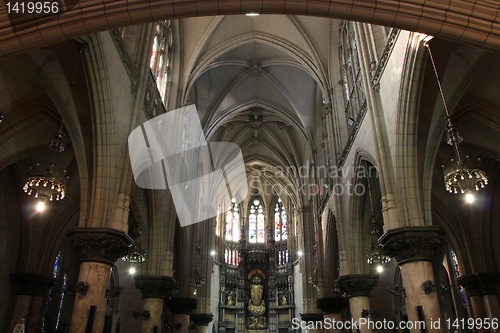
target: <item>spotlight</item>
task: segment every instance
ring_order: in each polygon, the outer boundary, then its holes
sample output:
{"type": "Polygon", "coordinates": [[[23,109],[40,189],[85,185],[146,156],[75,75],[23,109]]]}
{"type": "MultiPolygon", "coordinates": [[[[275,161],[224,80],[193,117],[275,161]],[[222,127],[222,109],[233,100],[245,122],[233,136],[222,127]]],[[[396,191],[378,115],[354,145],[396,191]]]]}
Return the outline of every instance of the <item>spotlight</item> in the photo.
{"type": "Polygon", "coordinates": [[[215,256],[216,252],[215,250],[212,250],[210,253],[211,256],[215,256]]]}
{"type": "Polygon", "coordinates": [[[40,212],[44,211],[45,207],[45,202],[43,201],[39,201],[36,208],[38,212],[40,212]]]}
{"type": "Polygon", "coordinates": [[[303,252],[302,251],[298,251],[297,254],[300,258],[303,254],[303,252]]]}
{"type": "Polygon", "coordinates": [[[475,201],[475,197],[472,193],[468,193],[465,195],[465,199],[467,203],[473,203],[475,201]]]}
{"type": "Polygon", "coordinates": [[[383,272],[383,268],[380,264],[376,269],[378,273],[382,273],[383,272]]]}
{"type": "Polygon", "coordinates": [[[129,269],[129,273],[130,275],[134,275],[136,272],[136,270],[134,266],[131,266],[129,269]]]}

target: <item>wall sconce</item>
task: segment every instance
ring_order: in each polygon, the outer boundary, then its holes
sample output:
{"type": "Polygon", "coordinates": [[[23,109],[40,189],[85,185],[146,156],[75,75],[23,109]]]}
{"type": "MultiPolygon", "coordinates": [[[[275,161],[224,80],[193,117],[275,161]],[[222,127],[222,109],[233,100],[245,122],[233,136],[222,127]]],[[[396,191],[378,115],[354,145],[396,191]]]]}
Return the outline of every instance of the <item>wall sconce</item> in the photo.
{"type": "Polygon", "coordinates": [[[66,286],[64,290],[64,292],[68,295],[74,295],[75,293],[79,293],[83,295],[85,297],[90,287],[90,285],[86,282],[80,281],[77,285],[76,287],[70,286],[66,286]]]}
{"type": "Polygon", "coordinates": [[[363,309],[361,313],[361,316],[364,318],[366,318],[370,313],[371,312],[365,309],[363,309]]]}
{"type": "Polygon", "coordinates": [[[425,293],[425,294],[429,294],[433,291],[436,290],[436,285],[430,280],[426,280],[428,281],[423,282],[421,286],[425,293]]]}
{"type": "Polygon", "coordinates": [[[144,311],[140,312],[136,311],[133,311],[132,314],[135,319],[149,320],[151,317],[150,312],[148,311],[144,311]]]}

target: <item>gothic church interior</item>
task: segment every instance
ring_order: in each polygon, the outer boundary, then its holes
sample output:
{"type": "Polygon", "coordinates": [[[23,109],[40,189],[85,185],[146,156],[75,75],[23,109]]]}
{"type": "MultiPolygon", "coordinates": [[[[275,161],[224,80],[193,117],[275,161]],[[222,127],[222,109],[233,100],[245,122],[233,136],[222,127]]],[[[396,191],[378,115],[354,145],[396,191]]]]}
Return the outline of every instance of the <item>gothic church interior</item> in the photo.
{"type": "MultiPolygon", "coordinates": [[[[108,9],[95,5],[101,16],[84,15],[91,5],[85,1],[78,5],[82,14],[75,20],[72,15],[76,9],[63,1],[58,20],[4,15],[5,26],[0,27],[0,209],[0,331],[11,332],[22,322],[26,332],[190,333],[341,332],[337,329],[296,324],[369,320],[394,322],[396,327],[348,327],[344,332],[421,332],[417,328],[398,325],[423,321],[430,332],[498,332],[500,265],[500,77],[499,6],[488,1],[477,0],[474,6],[455,0],[444,10],[437,0],[412,10],[411,1],[398,1],[399,9],[353,5],[332,1],[290,1],[282,8],[267,0],[260,6],[241,0],[238,8],[222,1],[178,1],[170,10],[165,1],[128,9],[120,3],[108,9]],[[173,193],[168,189],[142,187],[137,184],[129,156],[129,135],[134,129],[173,110],[194,105],[207,143],[228,142],[239,146],[244,163],[243,182],[249,189],[218,203],[216,215],[187,226],[180,226],[173,193]],[[488,328],[444,325],[471,318],[489,322],[488,328]],[[441,329],[432,328],[432,322],[441,319],[441,329]],[[329,2],[332,10],[320,7],[329,2]]],[[[184,138],[177,138],[188,147],[193,143],[184,138]]]]}

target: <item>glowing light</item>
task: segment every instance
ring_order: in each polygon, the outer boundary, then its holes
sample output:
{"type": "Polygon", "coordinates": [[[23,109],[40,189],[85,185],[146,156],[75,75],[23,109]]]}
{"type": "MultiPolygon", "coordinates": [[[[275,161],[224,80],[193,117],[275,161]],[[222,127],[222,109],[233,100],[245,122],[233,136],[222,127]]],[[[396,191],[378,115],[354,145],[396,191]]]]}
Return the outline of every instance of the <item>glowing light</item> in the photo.
{"type": "Polygon", "coordinates": [[[297,255],[300,257],[304,254],[303,253],[302,251],[298,251],[297,255]]]}
{"type": "Polygon", "coordinates": [[[216,252],[215,250],[212,250],[210,253],[211,256],[215,256],[216,252]]]}
{"type": "Polygon", "coordinates": [[[136,272],[136,270],[134,266],[131,266],[129,269],[129,273],[130,275],[134,275],[136,272]]]}
{"type": "Polygon", "coordinates": [[[261,14],[257,13],[247,13],[246,16],[258,16],[261,14]]]}
{"type": "Polygon", "coordinates": [[[465,196],[466,202],[469,203],[473,203],[475,200],[475,196],[471,193],[467,193],[465,196]]]}
{"type": "Polygon", "coordinates": [[[43,201],[39,201],[36,208],[38,210],[36,211],[42,212],[45,208],[45,202],[43,201]]]}
{"type": "Polygon", "coordinates": [[[382,273],[384,269],[383,268],[380,264],[376,269],[378,273],[382,273]]]}

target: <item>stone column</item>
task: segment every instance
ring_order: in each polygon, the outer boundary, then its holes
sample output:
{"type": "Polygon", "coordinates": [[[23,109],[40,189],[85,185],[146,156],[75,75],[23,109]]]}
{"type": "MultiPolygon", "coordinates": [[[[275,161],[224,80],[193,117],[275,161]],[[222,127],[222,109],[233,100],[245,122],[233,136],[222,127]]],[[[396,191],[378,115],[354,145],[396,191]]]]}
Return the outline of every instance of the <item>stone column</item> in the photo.
{"type": "MultiPolygon", "coordinates": [[[[377,285],[378,277],[379,276],[366,274],[364,275],[345,275],[337,279],[336,283],[340,290],[341,291],[347,293],[349,300],[350,309],[352,321],[360,323],[360,319],[363,318],[362,322],[368,319],[370,312],[370,293],[373,287],[377,285]]],[[[362,333],[372,332],[372,329],[365,325],[360,325],[359,330],[362,333]]],[[[352,329],[353,333],[357,333],[357,329],[354,326],[352,329]]]]}
{"type": "Polygon", "coordinates": [[[208,331],[208,326],[212,320],[214,316],[210,313],[206,314],[201,314],[197,313],[195,314],[191,314],[190,318],[196,327],[193,331],[193,333],[207,333],[208,331]]]}
{"type": "Polygon", "coordinates": [[[176,288],[176,282],[172,277],[160,276],[138,276],[134,278],[136,287],[141,291],[143,298],[143,311],[148,311],[151,317],[147,320],[142,319],[142,333],[149,333],[154,332],[154,328],[156,325],[158,333],[162,332],[162,325],[163,305],[164,299],[176,288]]]}
{"type": "Polygon", "coordinates": [[[49,289],[54,286],[55,278],[27,273],[14,273],[10,275],[12,285],[16,285],[17,298],[11,322],[11,327],[10,331],[12,331],[17,323],[23,318],[25,318],[25,333],[35,333],[40,325],[40,317],[45,297],[47,297],[49,289]]]}
{"type": "Polygon", "coordinates": [[[190,315],[192,311],[196,309],[197,305],[197,300],[193,298],[174,298],[167,301],[167,303],[172,313],[172,317],[170,325],[172,329],[172,333],[189,333],[190,319],[190,315]]]}
{"type": "MultiPolygon", "coordinates": [[[[406,304],[409,321],[415,322],[425,320],[425,325],[427,332],[443,332],[442,325],[440,330],[431,326],[431,322],[442,320],[438,296],[436,290],[435,281],[432,262],[436,248],[440,246],[444,239],[445,231],[441,228],[437,226],[424,226],[422,227],[405,227],[392,229],[386,232],[379,240],[386,254],[396,258],[400,267],[406,296],[406,304]]],[[[417,326],[409,332],[416,333],[420,332],[417,326]]]]}
{"type": "Polygon", "coordinates": [[[340,322],[342,318],[341,314],[343,309],[347,307],[348,303],[347,299],[343,297],[330,297],[326,298],[317,298],[317,307],[323,311],[324,321],[325,325],[330,325],[332,327],[326,326],[324,331],[334,333],[340,333],[343,331],[340,329],[336,329],[342,326],[336,326],[336,322],[340,322]]]}
{"type": "MultiPolygon", "coordinates": [[[[489,318],[490,320],[493,318],[500,318],[500,311],[497,297],[496,284],[500,284],[500,274],[496,273],[475,273],[473,274],[459,277],[457,280],[466,290],[468,295],[469,296],[474,318],[489,318]]],[[[487,330],[483,328],[475,331],[482,333],[490,331],[493,332],[500,332],[500,330],[491,328],[491,330],[487,330]]]]}
{"type": "Polygon", "coordinates": [[[113,229],[104,228],[76,227],[69,231],[67,235],[73,248],[75,249],[80,262],[80,268],[69,332],[72,333],[81,333],[86,332],[90,329],[92,333],[100,333],[103,331],[106,303],[106,290],[109,285],[110,270],[116,260],[126,254],[133,241],[125,232],[113,229]]]}

